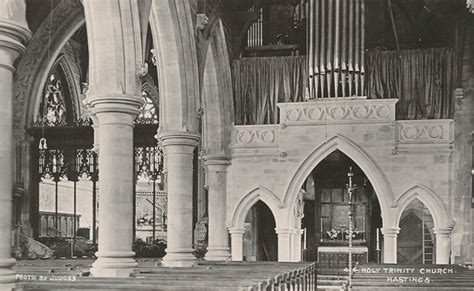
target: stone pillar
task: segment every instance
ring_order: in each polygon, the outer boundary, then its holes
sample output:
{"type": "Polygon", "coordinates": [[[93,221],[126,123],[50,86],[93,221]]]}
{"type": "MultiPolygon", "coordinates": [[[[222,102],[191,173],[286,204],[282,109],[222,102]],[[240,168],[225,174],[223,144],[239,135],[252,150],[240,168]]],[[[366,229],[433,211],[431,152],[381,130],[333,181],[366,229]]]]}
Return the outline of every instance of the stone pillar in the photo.
{"type": "Polygon", "coordinates": [[[193,198],[193,152],[199,141],[199,136],[191,133],[175,131],[159,132],[159,138],[165,152],[167,165],[168,177],[167,185],[168,201],[168,221],[167,244],[166,255],[163,259],[162,264],[168,267],[189,267],[193,266],[197,263],[193,254],[192,240],[193,228],[192,222],[193,198]]]}
{"type": "Polygon", "coordinates": [[[291,240],[294,229],[288,229],[276,228],[275,230],[278,236],[278,262],[291,262],[291,249],[292,247],[291,240]]]}
{"type": "Polygon", "coordinates": [[[450,258],[450,239],[451,229],[449,228],[434,228],[434,232],[436,236],[436,264],[449,264],[450,258]]]}
{"type": "Polygon", "coordinates": [[[229,157],[220,155],[214,156],[209,155],[203,158],[207,169],[209,193],[208,198],[209,235],[207,253],[205,259],[208,260],[227,260],[230,256],[230,251],[228,239],[228,233],[226,225],[226,174],[227,166],[230,164],[229,157]]]}
{"type": "Polygon", "coordinates": [[[0,130],[2,138],[0,138],[0,171],[1,175],[0,186],[0,289],[3,290],[13,289],[12,283],[16,281],[15,274],[12,268],[16,261],[11,256],[11,240],[12,228],[13,164],[12,156],[13,140],[13,131],[12,122],[13,118],[12,95],[12,90],[13,74],[15,70],[13,66],[15,61],[25,50],[24,44],[28,41],[31,35],[26,23],[25,16],[25,5],[24,1],[16,1],[0,0],[0,130]]]}
{"type": "Polygon", "coordinates": [[[100,199],[98,244],[97,260],[92,264],[91,274],[96,277],[128,277],[137,266],[132,249],[133,238],[132,230],[133,190],[133,122],[143,101],[139,96],[121,95],[123,96],[89,96],[88,104],[97,118],[101,131],[99,136],[100,152],[98,165],[100,176],[99,183],[100,199]]]}
{"type": "Polygon", "coordinates": [[[92,126],[94,133],[94,141],[92,150],[97,154],[99,154],[99,121],[97,117],[93,115],[91,115],[92,122],[92,126]]]}
{"type": "Polygon", "coordinates": [[[301,238],[302,234],[303,234],[303,230],[299,229],[295,229],[292,238],[292,249],[291,247],[292,255],[292,261],[295,262],[300,262],[302,259],[301,238]]]}
{"type": "Polygon", "coordinates": [[[398,234],[400,230],[399,228],[383,228],[381,229],[383,236],[384,234],[383,256],[383,263],[397,263],[397,242],[398,234]]]}
{"type": "Polygon", "coordinates": [[[241,228],[229,228],[229,232],[231,235],[231,255],[232,261],[243,261],[243,234],[245,233],[245,229],[241,228]]]}

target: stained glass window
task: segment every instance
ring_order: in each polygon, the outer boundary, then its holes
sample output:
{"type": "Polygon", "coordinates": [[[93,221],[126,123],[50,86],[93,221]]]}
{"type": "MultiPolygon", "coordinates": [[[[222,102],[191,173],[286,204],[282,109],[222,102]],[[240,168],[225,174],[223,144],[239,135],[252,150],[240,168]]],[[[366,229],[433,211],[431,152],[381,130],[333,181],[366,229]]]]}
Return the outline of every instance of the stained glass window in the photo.
{"type": "Polygon", "coordinates": [[[144,90],[142,92],[142,96],[145,102],[142,108],[141,109],[141,113],[138,115],[137,120],[140,123],[157,124],[158,122],[158,113],[156,108],[151,98],[148,93],[144,90]]]}
{"type": "Polygon", "coordinates": [[[41,105],[41,117],[43,123],[47,126],[55,126],[62,125],[66,124],[66,106],[64,98],[65,94],[64,93],[61,81],[59,80],[57,72],[53,71],[50,75],[47,81],[45,88],[45,92],[43,97],[43,101],[41,105]]]}

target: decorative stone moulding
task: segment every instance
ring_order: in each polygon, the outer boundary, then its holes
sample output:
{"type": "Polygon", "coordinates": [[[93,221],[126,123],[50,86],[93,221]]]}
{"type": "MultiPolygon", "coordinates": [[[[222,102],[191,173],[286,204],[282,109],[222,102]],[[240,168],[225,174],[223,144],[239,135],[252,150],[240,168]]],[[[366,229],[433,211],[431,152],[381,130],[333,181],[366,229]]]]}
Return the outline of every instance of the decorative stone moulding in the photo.
{"type": "Polygon", "coordinates": [[[278,106],[280,110],[280,122],[283,128],[290,125],[334,124],[345,123],[362,123],[385,122],[390,122],[395,120],[395,105],[399,99],[367,99],[364,97],[354,97],[352,98],[336,98],[320,99],[310,102],[286,103],[279,103],[278,106]]]}
{"type": "Polygon", "coordinates": [[[278,147],[279,129],[278,125],[249,125],[247,126],[235,126],[232,132],[232,147],[250,147],[267,148],[278,147]]]}
{"type": "Polygon", "coordinates": [[[444,119],[440,120],[418,120],[396,121],[396,151],[399,152],[407,151],[444,150],[451,151],[453,146],[454,138],[454,127],[453,129],[454,122],[450,119],[444,119]]]}

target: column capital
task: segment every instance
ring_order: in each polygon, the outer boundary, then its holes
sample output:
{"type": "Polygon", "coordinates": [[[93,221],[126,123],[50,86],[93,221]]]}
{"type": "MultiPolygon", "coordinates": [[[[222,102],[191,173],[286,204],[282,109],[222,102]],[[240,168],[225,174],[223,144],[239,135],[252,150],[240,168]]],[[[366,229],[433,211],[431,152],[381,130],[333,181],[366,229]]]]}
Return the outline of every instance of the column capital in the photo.
{"type": "Polygon", "coordinates": [[[295,229],[293,228],[275,228],[275,233],[276,231],[277,235],[290,235],[295,233],[295,229]]]}
{"type": "Polygon", "coordinates": [[[169,146],[190,146],[194,147],[198,145],[200,139],[199,135],[183,131],[164,131],[158,130],[158,140],[165,148],[169,146]]]}
{"type": "Polygon", "coordinates": [[[203,160],[206,166],[226,166],[230,165],[231,161],[229,160],[231,160],[230,156],[223,154],[209,154],[204,156],[203,155],[203,160]]]}
{"type": "Polygon", "coordinates": [[[382,228],[381,231],[383,235],[388,237],[389,236],[396,237],[400,231],[400,228],[396,227],[397,228],[382,228]]]}
{"type": "Polygon", "coordinates": [[[26,51],[25,45],[31,37],[31,33],[28,28],[26,28],[14,22],[4,18],[0,18],[0,68],[4,68],[12,72],[16,71],[13,65],[17,57],[22,54],[26,51]]]}
{"type": "Polygon", "coordinates": [[[304,233],[303,229],[301,229],[295,228],[293,231],[294,234],[298,235],[302,235],[304,233]]]}
{"type": "Polygon", "coordinates": [[[26,27],[22,26],[21,24],[4,18],[0,18],[0,35],[2,36],[0,39],[0,47],[6,46],[6,47],[17,50],[18,52],[23,53],[25,49],[24,43],[25,45],[31,38],[32,34],[30,30],[26,27]]]}
{"type": "Polygon", "coordinates": [[[25,52],[25,45],[31,38],[32,34],[28,27],[26,19],[26,6],[25,1],[0,1],[0,49],[8,49],[14,51],[11,59],[11,63],[5,63],[5,60],[1,59],[0,66],[11,67],[17,56],[25,52]]]}
{"type": "Polygon", "coordinates": [[[109,121],[105,121],[101,113],[120,113],[129,114],[132,118],[131,122],[133,123],[133,121],[140,112],[140,108],[143,106],[144,102],[143,98],[134,95],[117,93],[117,94],[112,93],[112,94],[99,95],[92,94],[88,96],[84,102],[89,109],[98,119],[100,124],[109,121]]]}
{"type": "Polygon", "coordinates": [[[245,233],[245,229],[243,228],[229,227],[231,228],[228,228],[230,234],[235,235],[240,235],[238,234],[243,235],[245,233]]]}
{"type": "Polygon", "coordinates": [[[452,229],[451,227],[442,227],[438,228],[433,228],[434,233],[437,235],[448,237],[450,236],[452,229]]]}

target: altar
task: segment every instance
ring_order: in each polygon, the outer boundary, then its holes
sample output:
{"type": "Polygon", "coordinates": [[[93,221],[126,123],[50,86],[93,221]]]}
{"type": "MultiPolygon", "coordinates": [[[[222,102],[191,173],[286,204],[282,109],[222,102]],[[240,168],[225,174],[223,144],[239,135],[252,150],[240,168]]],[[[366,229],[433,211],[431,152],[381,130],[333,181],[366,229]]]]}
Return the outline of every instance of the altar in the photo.
{"type": "Polygon", "coordinates": [[[361,169],[342,153],[336,151],[323,160],[308,178],[303,192],[304,208],[304,215],[302,220],[304,259],[308,261],[317,260],[321,269],[344,269],[349,267],[349,253],[352,253],[352,266],[379,261],[381,241],[380,236],[380,229],[381,225],[380,210],[375,192],[372,186],[361,169]]]}
{"type": "Polygon", "coordinates": [[[333,269],[343,269],[348,267],[349,252],[353,253],[352,254],[352,258],[353,264],[366,264],[368,261],[368,248],[365,246],[353,246],[350,251],[348,246],[339,246],[335,247],[331,246],[320,246],[318,249],[318,260],[320,268],[333,269]]]}

